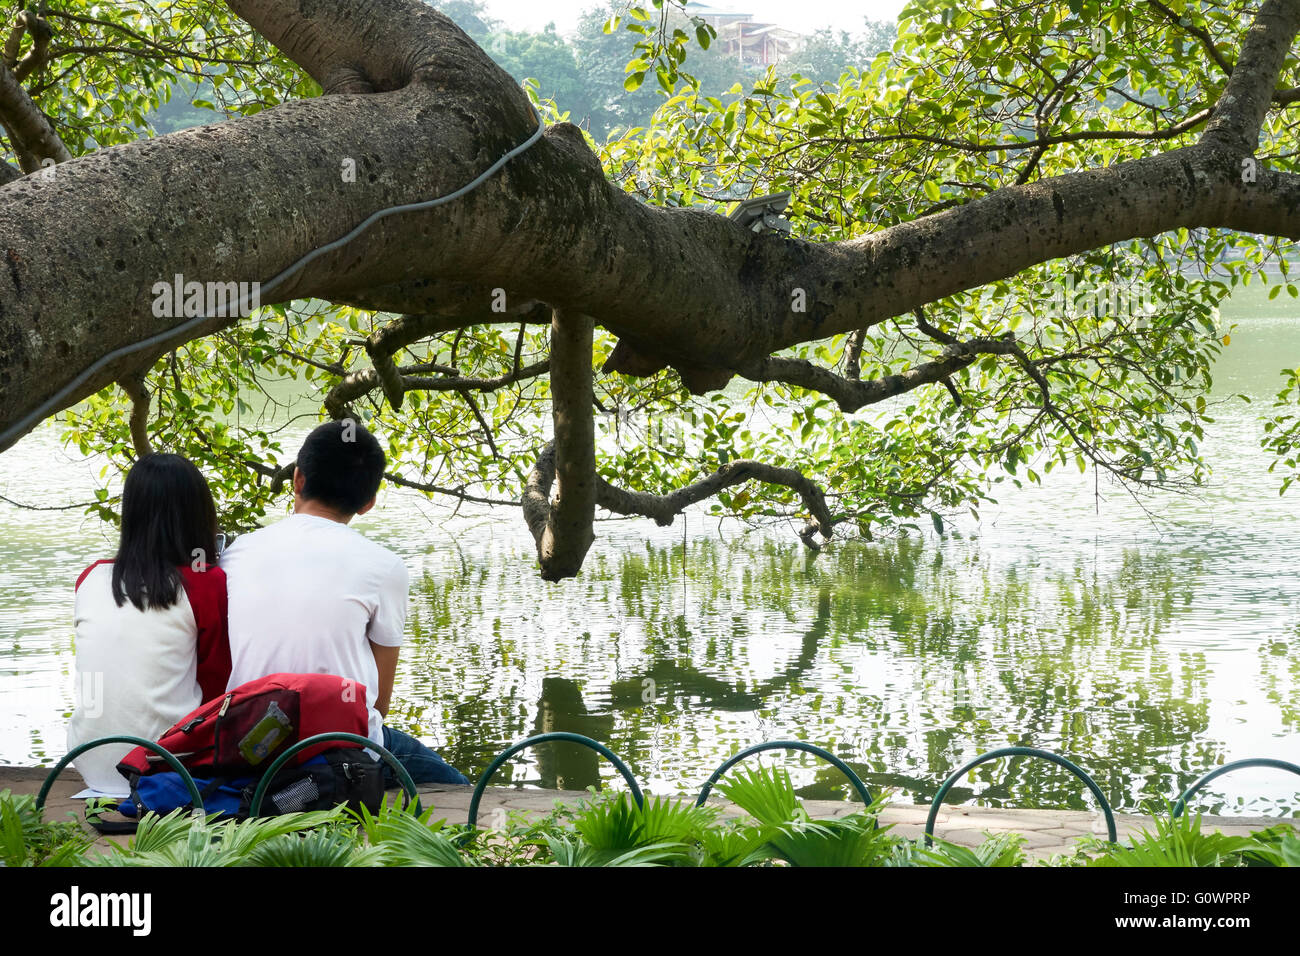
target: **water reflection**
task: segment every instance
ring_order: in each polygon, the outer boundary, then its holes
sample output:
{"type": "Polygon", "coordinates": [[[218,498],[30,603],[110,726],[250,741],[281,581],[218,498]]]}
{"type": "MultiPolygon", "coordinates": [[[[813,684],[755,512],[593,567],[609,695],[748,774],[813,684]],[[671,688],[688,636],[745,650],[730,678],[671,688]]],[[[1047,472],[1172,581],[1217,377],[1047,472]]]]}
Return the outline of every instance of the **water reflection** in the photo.
{"type": "MultiPolygon", "coordinates": [[[[411,674],[442,668],[451,679],[426,691],[442,702],[451,758],[469,773],[479,773],[497,752],[524,735],[566,729],[605,742],[657,791],[692,793],[712,768],[747,742],[793,736],[829,747],[876,789],[895,789],[903,799],[927,800],[950,771],[983,750],[1009,745],[1039,746],[1070,755],[1092,772],[1116,807],[1172,795],[1202,771],[1234,756],[1210,731],[1210,664],[1204,651],[1163,644],[1194,597],[1199,564],[1166,554],[1127,553],[1108,577],[1082,562],[1031,587],[1019,568],[995,569],[976,540],[845,545],[809,564],[797,545],[704,539],[689,545],[683,574],[681,545],[648,543],[627,553],[612,547],[584,581],[547,589],[544,603],[523,598],[538,585],[492,559],[468,568],[458,563],[423,579],[411,674]]],[[[1073,776],[1047,763],[1018,760],[983,766],[953,792],[954,801],[975,795],[986,804],[1086,808],[1089,800],[1073,776]]],[[[582,748],[554,744],[501,772],[520,785],[584,787],[613,779],[613,768],[582,748]]],[[[793,756],[805,796],[848,797],[847,786],[833,769],[793,756]]],[[[1286,652],[1273,654],[1264,674],[1292,732],[1297,714],[1286,692],[1300,677],[1286,652]]],[[[1277,791],[1269,810],[1294,806],[1277,791]]]]}

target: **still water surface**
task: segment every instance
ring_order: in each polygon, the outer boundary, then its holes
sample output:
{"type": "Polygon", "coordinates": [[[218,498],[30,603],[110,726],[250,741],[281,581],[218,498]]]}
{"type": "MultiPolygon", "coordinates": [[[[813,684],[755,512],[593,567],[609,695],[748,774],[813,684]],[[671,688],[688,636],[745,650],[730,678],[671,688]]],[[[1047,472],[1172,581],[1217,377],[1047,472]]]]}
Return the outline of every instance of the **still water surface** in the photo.
{"type": "MultiPolygon", "coordinates": [[[[837,543],[814,559],[791,535],[724,528],[696,513],[667,530],[646,521],[604,522],[580,579],[552,586],[537,579],[531,543],[517,510],[456,518],[414,494],[390,489],[356,527],[403,555],[413,574],[412,604],[391,722],[426,738],[471,778],[512,741],[543,730],[569,730],[597,738],[623,757],[652,793],[692,794],[719,763],[747,743],[793,737],[824,745],[897,800],[929,800],[946,774],[983,750],[1013,744],[1041,747],[1068,755],[1089,770],[1118,809],[1169,798],[1213,765],[1253,755],[1300,761],[1300,525],[1295,494],[1280,498],[1257,439],[1282,367],[1300,365],[1300,320],[1251,291],[1223,316],[1239,324],[1216,372],[1216,392],[1252,395],[1223,408],[1202,447],[1214,469],[1213,485],[1196,499],[1162,497],[1146,503],[1161,517],[1154,524],[1125,494],[1085,475],[1052,472],[1045,487],[1006,491],[980,524],[956,522],[954,534],[876,543],[837,543]]],[[[72,706],[72,584],[82,567],[113,549],[105,528],[76,510],[36,512],[0,505],[0,764],[52,764],[64,751],[64,725],[72,706]]],[[[0,458],[0,495],[47,507],[85,499],[101,464],[65,451],[48,424],[0,458]]],[[[1016,760],[988,764],[954,790],[950,801],[974,800],[991,806],[1086,807],[1089,799],[1073,777],[1044,762],[1016,760]]],[[[562,745],[537,748],[503,768],[497,782],[544,788],[618,785],[614,770],[583,749],[562,745]]],[[[1226,813],[1300,814],[1295,778],[1267,770],[1222,777],[1199,806],[1226,813]]],[[[835,770],[795,754],[782,759],[807,797],[848,797],[835,770]]]]}

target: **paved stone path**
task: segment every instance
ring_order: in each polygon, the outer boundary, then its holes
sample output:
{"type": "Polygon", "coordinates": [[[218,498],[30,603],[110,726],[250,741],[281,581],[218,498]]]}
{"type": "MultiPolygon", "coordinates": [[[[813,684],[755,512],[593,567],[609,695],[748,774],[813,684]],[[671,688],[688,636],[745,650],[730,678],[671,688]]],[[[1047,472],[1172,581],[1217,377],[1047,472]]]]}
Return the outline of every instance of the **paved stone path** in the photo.
{"type": "MultiPolygon", "coordinates": [[[[1020,810],[955,805],[942,807],[936,821],[935,835],[954,843],[975,847],[986,839],[986,833],[1017,832],[1026,839],[1025,852],[1032,859],[1041,859],[1072,850],[1077,839],[1087,835],[1106,836],[1104,818],[1100,811],[1020,810]]],[[[486,790],[479,809],[479,826],[491,826],[497,807],[540,815],[549,812],[557,802],[573,803],[590,797],[585,791],[544,790],[491,787],[486,790]]],[[[419,788],[423,805],[436,807],[435,817],[444,817],[451,823],[466,823],[472,786],[428,785],[419,788]]],[[[83,802],[70,797],[83,787],[80,778],[72,771],[57,779],[46,802],[46,819],[64,819],[70,811],[80,816],[83,802]]],[[[923,836],[928,806],[892,803],[881,813],[881,824],[894,824],[892,832],[905,837],[923,836]]],[[[18,793],[37,793],[49,769],[0,766],[0,790],[9,789],[18,793]]],[[[1230,835],[1241,835],[1281,821],[1272,818],[1205,816],[1204,825],[1230,835]]],[[[804,799],[805,810],[814,818],[839,817],[856,811],[861,803],[804,799]]],[[[1120,841],[1143,828],[1152,828],[1151,818],[1139,815],[1115,814],[1120,841]]],[[[709,800],[727,815],[741,815],[740,810],[722,799],[709,800]]]]}

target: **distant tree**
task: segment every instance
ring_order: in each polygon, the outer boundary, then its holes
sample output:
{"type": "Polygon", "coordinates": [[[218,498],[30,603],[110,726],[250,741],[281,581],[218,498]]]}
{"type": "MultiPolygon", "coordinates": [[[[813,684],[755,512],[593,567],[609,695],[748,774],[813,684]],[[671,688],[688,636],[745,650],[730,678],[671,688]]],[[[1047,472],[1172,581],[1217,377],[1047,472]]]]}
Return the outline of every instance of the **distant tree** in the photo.
{"type": "Polygon", "coordinates": [[[603,26],[618,12],[619,4],[610,2],[603,7],[595,7],[583,13],[572,41],[579,72],[583,79],[590,102],[589,129],[598,140],[613,129],[644,125],[662,99],[652,85],[643,85],[632,92],[625,88],[625,68],[629,58],[629,36],[624,32],[616,30],[606,33],[603,26]]]}
{"type": "Polygon", "coordinates": [[[828,28],[814,32],[801,50],[783,64],[781,73],[799,72],[815,80],[835,81],[850,68],[864,69],[880,52],[890,49],[897,35],[897,25],[893,22],[864,19],[865,31],[855,34],[842,30],[837,32],[828,28]]]}
{"type": "Polygon", "coordinates": [[[560,112],[569,112],[571,121],[584,127],[593,110],[593,100],[587,89],[587,78],[581,75],[574,50],[557,32],[554,24],[550,22],[541,33],[523,31],[497,30],[486,43],[486,49],[493,60],[519,82],[529,79],[537,80],[539,97],[554,100],[560,112]]]}
{"type": "Polygon", "coordinates": [[[480,46],[486,47],[490,41],[492,34],[500,30],[503,25],[488,14],[486,4],[480,0],[440,0],[440,2],[430,2],[429,5],[445,14],[480,46]]]}

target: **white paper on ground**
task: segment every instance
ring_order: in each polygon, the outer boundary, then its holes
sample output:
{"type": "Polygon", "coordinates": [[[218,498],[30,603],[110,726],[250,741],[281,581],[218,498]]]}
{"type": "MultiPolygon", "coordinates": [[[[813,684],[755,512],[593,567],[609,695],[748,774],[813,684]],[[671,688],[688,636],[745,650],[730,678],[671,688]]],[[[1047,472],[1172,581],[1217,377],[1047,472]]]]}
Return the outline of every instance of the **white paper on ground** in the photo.
{"type": "Polygon", "coordinates": [[[111,798],[122,799],[129,797],[129,792],[112,793],[96,790],[92,788],[87,788],[71,795],[71,799],[111,798]]]}

